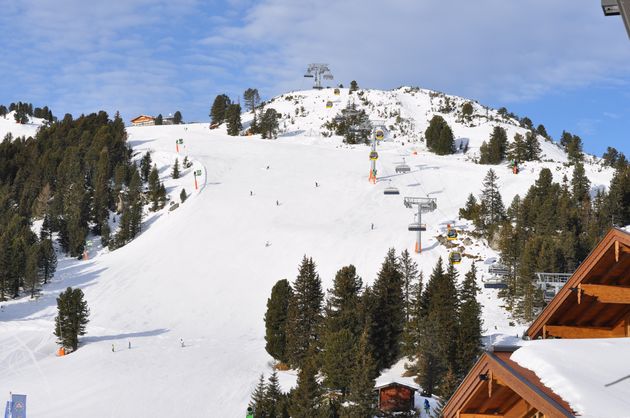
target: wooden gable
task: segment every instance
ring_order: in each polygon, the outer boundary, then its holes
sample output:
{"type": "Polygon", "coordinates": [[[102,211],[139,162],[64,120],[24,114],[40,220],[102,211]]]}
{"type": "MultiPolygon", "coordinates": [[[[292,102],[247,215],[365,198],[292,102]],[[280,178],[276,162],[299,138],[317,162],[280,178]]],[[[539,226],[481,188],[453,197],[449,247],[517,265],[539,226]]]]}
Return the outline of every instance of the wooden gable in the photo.
{"type": "Polygon", "coordinates": [[[140,124],[150,122],[154,122],[155,118],[151,117],[153,116],[143,115],[141,115],[131,120],[131,123],[134,124],[140,124]]]}
{"type": "Polygon", "coordinates": [[[569,405],[552,391],[541,383],[540,379],[531,371],[522,367],[510,359],[512,353],[516,348],[511,347],[503,351],[497,349],[493,352],[487,352],[483,354],[445,406],[443,413],[445,418],[531,418],[541,416],[548,418],[566,418],[575,416],[569,405]]]}
{"type": "Polygon", "coordinates": [[[378,387],[378,409],[384,412],[401,412],[413,410],[414,406],[414,400],[416,389],[406,385],[394,382],[389,384],[378,387]]]}
{"type": "Polygon", "coordinates": [[[551,337],[566,338],[597,338],[630,337],[630,234],[620,229],[611,229],[578,268],[564,286],[535,320],[526,332],[530,339],[551,337]]]}

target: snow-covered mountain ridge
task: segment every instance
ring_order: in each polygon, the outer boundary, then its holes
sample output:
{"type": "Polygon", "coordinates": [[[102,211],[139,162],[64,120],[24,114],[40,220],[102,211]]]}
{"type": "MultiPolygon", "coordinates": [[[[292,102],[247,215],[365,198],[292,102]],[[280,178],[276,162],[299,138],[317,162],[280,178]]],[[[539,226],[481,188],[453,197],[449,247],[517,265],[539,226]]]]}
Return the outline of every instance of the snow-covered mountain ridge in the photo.
{"type": "MultiPolygon", "coordinates": [[[[373,119],[385,119],[391,136],[379,146],[379,180],[375,185],[368,183],[368,146],[346,146],[339,137],[322,136],[322,125],[335,116],[351,95],[343,88],[337,97],[332,89],[289,93],[267,103],[284,115],[278,140],[227,136],[223,127],[211,131],[207,123],[127,128],[136,159],[150,150],[171,198],[176,200],[183,186],[192,196],[175,211],[163,210],[145,219],[140,237],[116,251],[96,250],[89,261],[62,260],[54,280],[37,300],[22,299],[3,303],[0,319],[0,393],[27,393],[30,414],[46,417],[100,417],[119,416],[162,417],[171,415],[241,417],[260,371],[269,371],[270,358],[265,350],[263,314],[272,285],[281,278],[294,279],[303,254],[313,257],[325,288],[330,288],[337,269],[353,263],[366,284],[372,283],[388,248],[413,250],[415,235],[406,230],[415,213],[401,203],[404,196],[436,197],[437,210],[422,216],[428,230],[423,235],[423,252],[413,256],[427,276],[439,258],[447,259],[449,251],[438,239],[450,223],[463,231],[462,238],[469,237],[470,225],[457,217],[469,193],[479,194],[483,177],[490,167],[497,171],[503,199],[508,204],[516,194],[524,194],[545,166],[551,169],[557,182],[572,173],[562,149],[541,140],[546,161],[523,163],[521,174],[515,175],[504,165],[490,166],[475,164],[470,157],[488,137],[496,121],[484,121],[483,115],[461,124],[454,113],[443,114],[457,136],[471,139],[469,153],[439,157],[426,151],[420,139],[430,117],[443,103],[429,92],[400,89],[389,92],[370,90],[362,93],[374,107],[356,100],[358,106],[365,106],[373,119]],[[82,287],[91,310],[91,320],[79,351],[63,358],[55,357],[55,338],[52,334],[56,295],[68,286],[82,287]],[[170,179],[170,165],[185,154],[196,164],[177,181],[170,179]],[[192,168],[203,170],[199,191],[194,192],[192,168]],[[409,174],[397,174],[394,167],[404,160],[412,168],[409,174]],[[389,186],[398,186],[401,196],[385,196],[382,191],[389,186]],[[178,138],[184,139],[178,154],[174,143],[178,138]],[[334,101],[332,109],[326,109],[326,101],[334,101]],[[402,120],[396,128],[397,111],[402,120]]],[[[495,289],[484,289],[480,295],[487,336],[495,341],[522,332],[522,326],[512,326],[495,289]]],[[[484,242],[473,238],[456,242],[467,256],[457,268],[462,278],[473,262],[478,262],[480,286],[487,275],[485,262],[497,256],[484,242]]],[[[608,186],[613,171],[590,162],[584,167],[593,187],[608,186]]],[[[504,122],[509,138],[525,130],[512,121],[504,122]]],[[[295,381],[293,372],[281,375],[285,388],[295,381]]],[[[483,114],[486,109],[474,103],[476,113],[483,114]]],[[[245,125],[252,114],[244,114],[245,125]]]]}

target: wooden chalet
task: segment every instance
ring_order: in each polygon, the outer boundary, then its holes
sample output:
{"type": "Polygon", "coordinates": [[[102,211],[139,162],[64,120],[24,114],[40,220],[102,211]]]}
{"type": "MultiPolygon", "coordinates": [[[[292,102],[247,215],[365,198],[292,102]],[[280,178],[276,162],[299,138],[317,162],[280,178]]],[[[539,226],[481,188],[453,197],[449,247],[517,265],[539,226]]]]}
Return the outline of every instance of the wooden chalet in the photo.
{"type": "Polygon", "coordinates": [[[524,368],[509,358],[518,347],[494,347],[493,351],[484,353],[471,370],[444,408],[443,413],[445,418],[560,418],[575,416],[570,406],[551,390],[542,384],[540,380],[532,371],[524,368]]]}
{"type": "MultiPolygon", "coordinates": [[[[532,324],[525,334],[531,339],[559,338],[566,339],[630,337],[630,233],[612,228],[581,264],[571,277],[532,324]]],[[[543,384],[533,371],[511,360],[511,356],[520,347],[495,347],[489,352],[484,352],[444,408],[444,418],[545,418],[575,417],[575,413],[567,402],[543,384]]]]}
{"type": "Polygon", "coordinates": [[[545,338],[599,338],[630,337],[630,234],[620,229],[611,229],[581,264],[571,277],[535,320],[526,333],[530,339],[545,338]]]}
{"type": "Polygon", "coordinates": [[[414,409],[415,403],[414,399],[415,397],[416,388],[397,382],[393,382],[375,387],[375,389],[378,393],[378,409],[382,412],[389,413],[410,411],[414,409]]]}
{"type": "Polygon", "coordinates": [[[131,120],[132,125],[135,126],[143,126],[154,125],[155,123],[155,118],[151,116],[145,115],[141,115],[131,120]]]}

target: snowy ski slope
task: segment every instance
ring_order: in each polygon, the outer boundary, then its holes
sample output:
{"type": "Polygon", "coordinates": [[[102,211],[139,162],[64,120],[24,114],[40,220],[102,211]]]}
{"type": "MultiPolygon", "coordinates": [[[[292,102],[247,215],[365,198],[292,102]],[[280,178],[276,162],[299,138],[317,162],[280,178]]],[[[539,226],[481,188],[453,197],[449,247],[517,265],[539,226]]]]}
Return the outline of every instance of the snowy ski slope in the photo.
{"type": "MultiPolygon", "coordinates": [[[[280,97],[268,104],[286,115],[302,105],[309,114],[288,122],[283,135],[274,141],[251,137],[228,137],[223,129],[209,130],[207,124],[128,128],[129,140],[138,156],[151,149],[171,199],[178,201],[182,186],[192,196],[175,211],[164,210],[145,219],[142,234],[125,247],[112,252],[95,246],[89,261],[62,259],[53,282],[35,302],[26,298],[5,303],[0,315],[0,393],[27,393],[29,414],[38,417],[165,417],[170,416],[209,417],[242,417],[258,374],[269,371],[270,358],[264,350],[264,310],[272,285],[281,278],[294,279],[303,254],[314,258],[325,289],[331,287],[335,272],[344,265],[354,264],[365,282],[372,283],[388,248],[412,250],[415,236],[406,230],[415,212],[402,206],[402,196],[428,196],[437,198],[438,210],[422,217],[429,229],[423,236],[423,254],[414,256],[427,277],[439,257],[446,259],[449,251],[436,240],[449,222],[466,231],[471,227],[456,218],[470,191],[477,195],[489,167],[473,164],[468,155],[438,156],[425,152],[421,144],[409,144],[400,136],[379,146],[379,183],[368,184],[368,147],[342,145],[340,138],[318,137],[322,121],[335,115],[321,100],[347,100],[347,89],[336,99],[331,90],[299,92],[302,98],[295,104],[280,97]],[[81,286],[91,309],[91,320],[79,351],[62,358],[55,357],[55,338],[52,334],[56,295],[67,286],[81,286]],[[178,181],[170,178],[170,164],[187,154],[194,164],[178,181]],[[393,167],[404,158],[413,172],[397,176],[393,167]],[[383,189],[393,184],[401,189],[401,196],[383,196],[383,189]],[[201,169],[200,190],[195,192],[192,170],[201,169]],[[184,147],[176,154],[175,139],[184,138],[184,147]]],[[[554,144],[543,144],[549,162],[524,164],[522,173],[515,176],[504,166],[496,166],[506,205],[516,193],[524,194],[543,167],[550,167],[558,180],[571,170],[562,166],[565,157],[554,144]]],[[[424,94],[369,91],[374,101],[383,100],[383,110],[401,103],[401,114],[413,115],[416,132],[422,131],[433,111],[423,106],[424,94]]],[[[481,292],[486,332],[494,340],[522,332],[522,327],[511,327],[494,289],[481,292]]],[[[470,137],[473,149],[486,139],[493,125],[486,123],[476,127],[454,125],[456,135],[470,137]]],[[[474,240],[463,251],[479,260],[480,284],[485,272],[484,260],[497,255],[483,243],[474,240]]],[[[586,171],[594,187],[608,184],[612,172],[587,164],[586,171]]],[[[467,256],[458,267],[461,277],[469,269],[473,259],[467,256]]],[[[289,371],[281,376],[285,388],[296,379],[289,371]]]]}

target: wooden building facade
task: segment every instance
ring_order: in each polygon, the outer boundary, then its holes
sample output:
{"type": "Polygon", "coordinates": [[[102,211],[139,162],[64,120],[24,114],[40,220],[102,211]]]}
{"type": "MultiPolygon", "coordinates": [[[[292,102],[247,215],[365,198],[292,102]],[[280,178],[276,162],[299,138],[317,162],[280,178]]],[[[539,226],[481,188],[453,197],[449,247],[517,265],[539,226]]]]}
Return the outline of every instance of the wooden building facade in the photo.
{"type": "Polygon", "coordinates": [[[387,413],[400,412],[404,412],[413,410],[415,406],[415,396],[416,388],[397,382],[394,382],[379,386],[374,389],[378,392],[378,409],[383,412],[387,413]]]}
{"type": "Polygon", "coordinates": [[[155,118],[151,116],[145,115],[141,115],[131,120],[132,125],[135,126],[145,126],[154,125],[155,123],[155,118]]]}
{"type": "MultiPolygon", "coordinates": [[[[619,229],[611,229],[581,264],[564,286],[539,315],[526,332],[530,339],[560,338],[564,339],[593,338],[613,338],[630,337],[630,233],[619,229]]],[[[492,351],[484,353],[463,381],[444,408],[444,418],[546,418],[575,417],[574,413],[569,404],[542,383],[535,373],[510,359],[512,353],[520,347],[494,347],[492,351]]]]}

